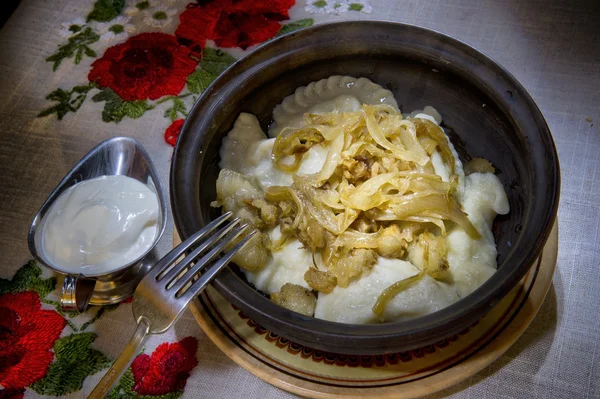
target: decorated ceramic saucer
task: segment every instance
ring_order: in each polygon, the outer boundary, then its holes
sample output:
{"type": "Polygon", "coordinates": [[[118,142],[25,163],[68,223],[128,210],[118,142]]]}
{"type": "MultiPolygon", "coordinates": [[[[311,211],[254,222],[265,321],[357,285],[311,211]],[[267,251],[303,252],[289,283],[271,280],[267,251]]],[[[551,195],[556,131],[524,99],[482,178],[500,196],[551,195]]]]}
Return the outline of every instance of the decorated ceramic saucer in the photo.
{"type": "Polygon", "coordinates": [[[190,306],[194,316],[208,337],[228,356],[245,369],[267,382],[292,393],[314,398],[412,398],[436,392],[456,384],[480,371],[502,355],[524,332],[541,306],[551,284],[556,264],[558,244],[558,229],[555,225],[541,256],[520,283],[485,317],[465,331],[429,346],[408,351],[386,355],[368,356],[352,356],[330,353],[298,345],[263,328],[228,302],[215,290],[210,287],[190,306]]]}

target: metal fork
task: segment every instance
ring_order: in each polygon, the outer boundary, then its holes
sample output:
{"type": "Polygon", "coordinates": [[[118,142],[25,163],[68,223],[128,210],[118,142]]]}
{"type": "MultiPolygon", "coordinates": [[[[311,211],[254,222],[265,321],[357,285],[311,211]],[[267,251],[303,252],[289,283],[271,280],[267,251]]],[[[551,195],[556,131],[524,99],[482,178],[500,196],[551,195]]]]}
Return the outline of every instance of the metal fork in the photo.
{"type": "Polygon", "coordinates": [[[197,296],[252,236],[252,232],[234,247],[213,263],[210,262],[244,232],[249,225],[244,225],[237,230],[232,231],[240,222],[239,218],[234,219],[213,235],[207,236],[231,217],[231,211],[224,214],[193,235],[162,258],[142,280],[135,291],[132,307],[137,327],[132,337],[120,355],[88,397],[93,399],[102,398],[107,395],[141,349],[149,334],[162,334],[172,326],[192,299],[197,296]],[[192,248],[191,252],[179,263],[174,262],[192,248]],[[212,246],[215,246],[199,260],[195,260],[212,246]]]}

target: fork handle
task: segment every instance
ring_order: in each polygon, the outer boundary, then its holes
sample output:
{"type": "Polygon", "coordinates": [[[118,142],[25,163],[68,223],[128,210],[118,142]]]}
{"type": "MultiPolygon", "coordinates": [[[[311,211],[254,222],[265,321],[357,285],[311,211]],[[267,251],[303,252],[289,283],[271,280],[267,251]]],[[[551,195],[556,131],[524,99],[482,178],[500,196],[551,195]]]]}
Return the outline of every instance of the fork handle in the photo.
{"type": "Polygon", "coordinates": [[[88,399],[102,399],[108,394],[115,384],[130,365],[133,359],[140,351],[149,333],[150,325],[146,318],[140,317],[136,330],[122,352],[94,389],[88,397],[88,399]]]}

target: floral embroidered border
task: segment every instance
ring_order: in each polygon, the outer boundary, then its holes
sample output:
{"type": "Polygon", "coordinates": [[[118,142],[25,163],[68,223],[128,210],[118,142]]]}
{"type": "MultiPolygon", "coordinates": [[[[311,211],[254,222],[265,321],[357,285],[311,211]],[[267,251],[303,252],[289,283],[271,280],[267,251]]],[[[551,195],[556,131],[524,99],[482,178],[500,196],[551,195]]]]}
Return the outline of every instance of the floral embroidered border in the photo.
{"type": "MultiPolygon", "coordinates": [[[[125,118],[136,119],[160,107],[171,124],[164,133],[165,142],[174,146],[190,106],[214,80],[246,51],[273,38],[313,25],[313,18],[290,20],[290,9],[294,6],[316,16],[328,14],[340,15],[346,12],[370,13],[372,8],[366,0],[306,0],[299,4],[294,0],[201,0],[187,4],[172,0],[96,0],[86,17],[60,24],[59,36],[64,40],[46,60],[54,71],[60,70],[66,63],[79,64],[86,60],[92,60],[85,82],[68,88],[58,87],[45,98],[53,103],[39,113],[38,118],[53,115],[59,120],[77,111],[89,100],[103,105],[101,117],[104,122],[118,123],[125,118]]],[[[11,280],[0,279],[0,372],[1,398],[23,398],[27,388],[41,395],[60,396],[79,391],[87,377],[109,367],[112,360],[92,346],[97,337],[92,327],[102,316],[131,300],[126,300],[120,305],[94,307],[82,314],[64,313],[56,300],[56,278],[42,278],[42,270],[33,260],[18,270],[11,280]]],[[[196,354],[198,343],[192,336],[178,342],[161,344],[152,354],[139,354],[108,398],[134,398],[138,397],[172,399],[180,397],[191,371],[197,364],[196,354]]]]}
{"type": "MultiPolygon", "coordinates": [[[[38,113],[39,118],[54,114],[59,120],[80,108],[90,95],[93,102],[103,103],[102,120],[106,122],[119,122],[124,118],[136,119],[164,103],[170,104],[163,114],[173,122],[163,135],[166,143],[175,145],[180,129],[191,105],[213,80],[238,58],[233,55],[281,35],[310,26],[315,22],[312,18],[290,21],[289,11],[295,4],[295,0],[205,0],[187,4],[183,10],[178,10],[171,0],[163,4],[155,0],[97,0],[85,19],[81,18],[62,24],[59,33],[67,42],[58,46],[57,51],[46,59],[56,71],[67,59],[78,65],[86,57],[95,59],[87,76],[88,82],[68,89],[58,88],[45,97],[55,103],[38,113]],[[99,59],[98,53],[102,45],[117,43],[108,48],[99,59]]],[[[367,0],[305,0],[304,11],[314,14],[341,14],[347,12],[370,13],[373,9],[367,0]]]]}
{"type": "Polygon", "coordinates": [[[165,134],[165,141],[174,146],[183,121],[191,104],[217,76],[237,59],[223,49],[238,48],[244,50],[283,34],[312,25],[312,18],[285,23],[289,18],[288,10],[294,5],[295,0],[272,0],[257,2],[253,0],[215,0],[187,4],[182,12],[153,0],[134,1],[127,4],[122,0],[97,0],[86,19],[81,18],[61,25],[60,35],[68,40],[59,46],[57,51],[46,59],[56,71],[67,59],[78,65],[84,57],[95,58],[87,77],[88,83],[68,88],[57,88],[46,97],[55,103],[40,112],[39,117],[55,114],[59,120],[71,112],[76,112],[90,96],[93,102],[103,103],[102,120],[106,122],[118,122],[125,118],[138,118],[162,103],[170,104],[163,115],[173,122],[165,134]],[[99,56],[96,45],[100,43],[118,42],[99,56]],[[173,29],[172,22],[177,19],[179,23],[172,34],[156,30],[173,29]],[[155,31],[137,33],[140,24],[155,31]],[[206,44],[210,40],[212,48],[206,44]]]}
{"type": "MultiPolygon", "coordinates": [[[[100,351],[91,347],[98,336],[88,330],[105,312],[115,310],[119,305],[92,308],[83,314],[62,312],[58,302],[50,299],[56,287],[56,278],[43,278],[41,268],[32,260],[19,269],[10,280],[0,279],[0,384],[4,389],[0,391],[0,398],[22,399],[27,388],[43,396],[61,396],[81,390],[85,379],[89,376],[109,367],[112,361],[100,351]]],[[[130,368],[110,394],[108,398],[134,398],[142,396],[160,399],[174,399],[181,396],[191,371],[198,363],[196,356],[198,341],[193,337],[187,337],[178,342],[160,344],[151,355],[141,354],[134,360],[130,368]]],[[[127,300],[122,303],[132,302],[127,300]]]]}

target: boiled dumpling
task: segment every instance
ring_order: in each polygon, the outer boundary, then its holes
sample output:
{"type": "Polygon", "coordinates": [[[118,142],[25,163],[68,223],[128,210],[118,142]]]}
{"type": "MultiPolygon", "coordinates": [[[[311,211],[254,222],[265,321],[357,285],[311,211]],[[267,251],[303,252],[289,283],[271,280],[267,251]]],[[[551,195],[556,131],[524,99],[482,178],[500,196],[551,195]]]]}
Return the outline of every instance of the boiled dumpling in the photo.
{"type": "Polygon", "coordinates": [[[448,256],[447,257],[455,287],[460,297],[466,296],[484,283],[496,270],[496,264],[497,252],[491,227],[494,217],[498,214],[506,214],[509,210],[508,200],[502,185],[497,176],[491,173],[475,173],[466,177],[466,185],[463,206],[469,218],[482,237],[478,240],[471,238],[460,228],[456,227],[450,231],[447,237],[448,256]]]}
{"type": "MultiPolygon", "coordinates": [[[[388,287],[396,282],[412,276],[418,273],[418,269],[409,262],[396,259],[389,259],[380,257],[370,273],[351,283],[347,288],[337,287],[329,294],[319,293],[316,310],[315,317],[336,322],[356,324],[365,324],[376,323],[380,321],[379,317],[373,313],[372,309],[381,293],[388,287]]],[[[384,321],[397,320],[425,315],[445,307],[455,302],[458,298],[454,289],[445,283],[438,282],[429,276],[425,276],[421,280],[397,295],[387,304],[384,314],[384,321]]]]}
{"type": "MultiPolygon", "coordinates": [[[[222,169],[227,169],[254,178],[262,190],[275,185],[282,186],[290,186],[293,182],[293,175],[279,170],[271,160],[271,154],[276,138],[268,139],[262,130],[257,118],[253,114],[241,113],[235,122],[234,127],[224,139],[220,152],[221,161],[218,166],[222,169]]],[[[315,145],[304,154],[302,163],[296,174],[311,174],[319,172],[325,162],[328,150],[320,145],[315,145]]]]}
{"type": "MultiPolygon", "coordinates": [[[[491,228],[493,221],[497,214],[507,214],[509,211],[509,205],[507,196],[502,184],[497,176],[492,173],[472,173],[466,179],[466,185],[467,187],[463,204],[464,209],[466,213],[473,216],[473,224],[478,228],[479,226],[491,228]]],[[[493,236],[489,234],[488,238],[493,241],[493,236]]]]}
{"type": "MultiPolygon", "coordinates": [[[[293,175],[315,175],[323,169],[331,144],[324,142],[314,145],[303,154],[298,170],[294,173],[286,173],[278,169],[273,161],[272,152],[276,135],[305,126],[305,114],[356,112],[365,104],[373,105],[384,104],[399,109],[391,92],[365,78],[333,76],[299,88],[274,109],[272,123],[267,134],[261,129],[258,119],[252,115],[243,113],[237,118],[233,129],[224,140],[221,150],[221,167],[223,171],[217,184],[218,199],[216,205],[223,205],[224,210],[237,210],[237,214],[265,228],[255,240],[259,260],[243,271],[249,282],[262,292],[274,295],[284,306],[293,296],[290,287],[303,298],[313,296],[304,289],[310,289],[304,277],[307,270],[316,263],[318,270],[326,271],[318,252],[314,256],[299,240],[290,238],[279,251],[268,251],[269,242],[276,242],[281,233],[274,223],[262,222],[256,209],[244,207],[250,200],[261,197],[270,186],[288,186],[293,184],[293,175]]],[[[454,171],[458,177],[458,186],[454,196],[474,226],[481,235],[481,239],[473,239],[461,228],[447,223],[448,235],[439,237],[440,242],[447,244],[446,258],[449,268],[441,275],[426,275],[393,297],[386,305],[383,315],[374,315],[372,308],[384,290],[397,282],[418,274],[418,253],[409,249],[407,261],[380,256],[371,270],[364,270],[362,277],[350,282],[344,289],[340,283],[327,294],[320,292],[316,301],[315,317],[332,321],[355,324],[376,323],[413,318],[432,313],[452,304],[481,286],[497,269],[497,252],[491,228],[495,215],[508,213],[509,205],[502,184],[493,173],[476,173],[466,176],[460,158],[449,139],[449,147],[455,158],[454,171]]],[[[444,181],[450,181],[451,172],[438,152],[431,153],[431,162],[424,166],[429,174],[432,170],[444,181]]],[[[412,113],[409,117],[424,119],[440,125],[442,116],[433,108],[428,106],[412,113]]],[[[313,299],[302,313],[311,314],[313,299]]],[[[281,159],[285,163],[290,163],[296,158],[281,159]]],[[[391,253],[384,256],[402,256],[391,253]]],[[[247,253],[245,258],[238,262],[242,267],[247,253]]]]}
{"type": "Polygon", "coordinates": [[[304,113],[345,112],[359,111],[363,103],[372,105],[387,104],[398,110],[398,105],[391,92],[365,78],[356,78],[337,75],[298,88],[295,93],[285,98],[282,103],[276,106],[273,113],[274,121],[271,125],[268,132],[270,137],[276,137],[283,128],[292,127],[296,129],[304,126],[304,113]]]}
{"type": "Polygon", "coordinates": [[[263,132],[257,119],[254,115],[247,113],[241,113],[234,124],[233,129],[229,132],[220,149],[220,156],[221,160],[218,166],[222,169],[229,169],[241,173],[247,174],[249,152],[254,152],[250,149],[256,149],[260,142],[267,139],[265,133],[263,132]]]}
{"type": "Polygon", "coordinates": [[[442,117],[440,113],[432,106],[425,106],[423,110],[416,110],[412,112],[409,116],[415,118],[421,118],[429,120],[438,125],[440,125],[442,121],[442,117]]]}
{"type": "Polygon", "coordinates": [[[302,109],[302,111],[291,113],[286,113],[280,112],[276,114],[276,120],[282,121],[280,124],[274,123],[269,131],[271,136],[277,136],[279,133],[271,135],[271,132],[278,128],[278,126],[285,126],[286,129],[296,130],[301,128],[306,125],[304,118],[305,113],[313,114],[324,113],[331,113],[356,112],[361,110],[361,103],[354,95],[340,95],[332,99],[326,100],[322,100],[315,104],[306,108],[302,109]]]}
{"type": "Polygon", "coordinates": [[[254,176],[262,188],[265,190],[269,187],[275,185],[288,186],[293,183],[293,179],[292,175],[286,173],[277,168],[271,160],[271,154],[275,139],[266,139],[256,143],[248,149],[245,170],[247,174],[254,176]]]}
{"type": "MultiPolygon", "coordinates": [[[[264,268],[256,272],[243,271],[249,282],[253,284],[259,290],[267,294],[278,292],[284,284],[289,283],[298,285],[306,288],[310,288],[304,279],[304,274],[313,263],[312,257],[312,253],[303,248],[303,244],[296,240],[290,240],[280,251],[273,251],[272,254],[264,268]]],[[[272,231],[271,236],[274,236],[272,231]]]]}
{"type": "Polygon", "coordinates": [[[466,296],[480,286],[496,272],[496,256],[497,254],[495,245],[483,238],[479,240],[475,240],[470,237],[461,228],[455,228],[448,233],[447,242],[448,252],[447,257],[450,273],[452,277],[456,291],[461,298],[466,296]]]}
{"type": "Polygon", "coordinates": [[[219,174],[216,184],[217,197],[217,201],[224,211],[232,211],[236,212],[245,210],[246,201],[254,199],[262,198],[264,194],[262,190],[258,187],[254,179],[250,176],[228,169],[222,169],[219,174]]]}
{"type": "MultiPolygon", "coordinates": [[[[271,186],[290,186],[293,182],[293,174],[289,174],[282,171],[271,161],[271,153],[276,139],[273,138],[262,141],[256,146],[250,149],[248,153],[247,173],[255,177],[264,190],[271,186]]],[[[317,173],[320,171],[326,160],[328,150],[320,145],[315,145],[308,150],[303,156],[300,166],[295,173],[299,175],[307,175],[317,173]]],[[[291,163],[292,161],[284,158],[284,162],[291,163]]]]}

